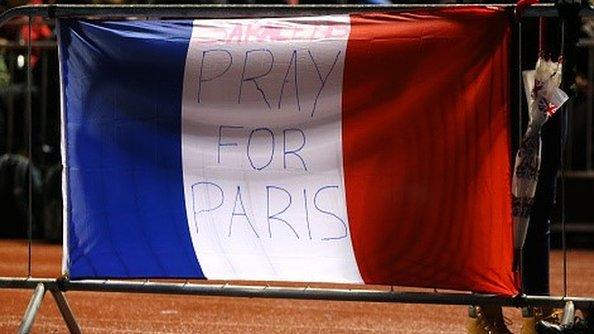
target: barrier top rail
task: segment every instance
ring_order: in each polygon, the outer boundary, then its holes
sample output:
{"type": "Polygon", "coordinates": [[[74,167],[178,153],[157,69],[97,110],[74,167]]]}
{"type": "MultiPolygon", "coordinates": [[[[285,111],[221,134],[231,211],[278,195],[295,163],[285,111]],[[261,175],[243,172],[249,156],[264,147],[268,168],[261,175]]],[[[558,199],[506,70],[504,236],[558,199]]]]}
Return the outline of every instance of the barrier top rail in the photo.
{"type": "MultiPolygon", "coordinates": [[[[84,5],[55,4],[51,5],[31,5],[12,8],[0,14],[0,27],[14,17],[23,16],[38,16],[46,18],[95,17],[125,18],[130,17],[171,18],[186,18],[190,17],[203,18],[236,18],[262,16],[271,17],[342,14],[363,12],[394,11],[400,11],[414,9],[472,7],[477,6],[506,8],[511,10],[516,8],[514,4],[414,4],[372,5],[301,5],[297,6],[285,5],[84,5]]],[[[522,13],[522,17],[558,17],[558,12],[554,4],[538,4],[526,8],[522,13]]],[[[594,16],[594,9],[585,8],[580,11],[580,16],[594,16]]]]}

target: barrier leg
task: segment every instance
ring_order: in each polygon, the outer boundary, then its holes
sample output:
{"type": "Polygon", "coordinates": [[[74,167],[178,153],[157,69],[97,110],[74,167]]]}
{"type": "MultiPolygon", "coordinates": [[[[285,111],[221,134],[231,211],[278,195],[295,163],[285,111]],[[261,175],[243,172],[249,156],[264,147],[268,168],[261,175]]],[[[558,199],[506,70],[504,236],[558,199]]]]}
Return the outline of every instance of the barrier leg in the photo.
{"type": "Polygon", "coordinates": [[[42,283],[38,283],[36,287],[24,315],[21,323],[17,332],[17,333],[22,334],[29,333],[32,327],[37,313],[40,307],[44,297],[45,293],[45,287],[42,283]]]}
{"type": "Polygon", "coordinates": [[[51,292],[63,318],[71,334],[80,334],[81,331],[77,323],[73,313],[65,297],[61,291],[52,288],[51,292]]]}
{"type": "Polygon", "coordinates": [[[568,301],[565,305],[562,318],[561,321],[561,325],[568,326],[573,325],[575,317],[575,309],[574,305],[572,301],[568,301]]]}

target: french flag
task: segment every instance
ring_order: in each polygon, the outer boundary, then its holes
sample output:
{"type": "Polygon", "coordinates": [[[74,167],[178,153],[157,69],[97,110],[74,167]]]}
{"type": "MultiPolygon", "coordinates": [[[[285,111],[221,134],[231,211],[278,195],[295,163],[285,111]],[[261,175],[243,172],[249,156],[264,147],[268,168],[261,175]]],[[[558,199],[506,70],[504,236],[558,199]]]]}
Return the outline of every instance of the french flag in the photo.
{"type": "Polygon", "coordinates": [[[498,8],[476,7],[384,13],[285,18],[118,21],[60,19],[58,30],[62,93],[65,239],[64,272],[72,278],[205,278],[209,279],[383,284],[451,289],[510,295],[517,293],[518,282],[514,279],[510,185],[509,66],[510,27],[508,14],[498,8]]]}

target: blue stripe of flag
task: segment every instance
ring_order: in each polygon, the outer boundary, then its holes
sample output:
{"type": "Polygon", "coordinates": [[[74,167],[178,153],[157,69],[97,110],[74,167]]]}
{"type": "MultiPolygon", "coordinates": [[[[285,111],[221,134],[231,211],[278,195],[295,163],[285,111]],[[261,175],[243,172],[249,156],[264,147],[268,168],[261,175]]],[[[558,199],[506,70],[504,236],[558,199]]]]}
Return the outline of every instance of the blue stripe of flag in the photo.
{"type": "Polygon", "coordinates": [[[195,254],[189,233],[184,203],[181,152],[181,98],[185,60],[192,27],[190,21],[116,21],[112,22],[61,20],[59,34],[61,61],[66,150],[68,254],[67,270],[71,278],[117,278],[150,277],[204,278],[195,254]]]}

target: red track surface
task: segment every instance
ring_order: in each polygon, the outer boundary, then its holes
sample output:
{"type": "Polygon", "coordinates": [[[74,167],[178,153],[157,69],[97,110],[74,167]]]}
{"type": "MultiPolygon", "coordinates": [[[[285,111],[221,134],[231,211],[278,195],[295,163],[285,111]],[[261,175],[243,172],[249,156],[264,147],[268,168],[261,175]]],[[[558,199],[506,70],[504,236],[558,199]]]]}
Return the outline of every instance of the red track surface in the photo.
{"type": "MultiPolygon", "coordinates": [[[[466,308],[457,306],[436,306],[393,304],[289,300],[150,295],[111,293],[68,292],[67,297],[84,333],[247,333],[465,333],[466,308]]],[[[569,295],[594,296],[594,251],[569,251],[569,295]]],[[[16,331],[32,292],[28,290],[0,290],[0,333],[11,333],[16,331]]],[[[0,241],[0,276],[27,276],[27,244],[22,241],[0,241]]],[[[55,277],[60,274],[61,246],[35,243],[33,249],[33,277],[55,277]]],[[[33,333],[61,333],[67,331],[50,294],[46,294],[44,302],[35,322],[33,333]]],[[[554,294],[562,294],[562,252],[556,251],[552,253],[551,281],[554,294]]],[[[519,332],[521,321],[519,310],[509,309],[505,312],[513,321],[512,330],[519,332]]]]}

